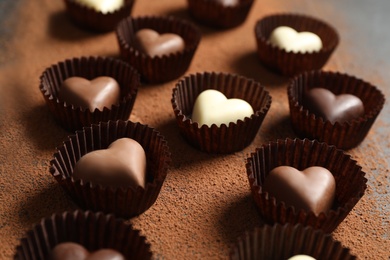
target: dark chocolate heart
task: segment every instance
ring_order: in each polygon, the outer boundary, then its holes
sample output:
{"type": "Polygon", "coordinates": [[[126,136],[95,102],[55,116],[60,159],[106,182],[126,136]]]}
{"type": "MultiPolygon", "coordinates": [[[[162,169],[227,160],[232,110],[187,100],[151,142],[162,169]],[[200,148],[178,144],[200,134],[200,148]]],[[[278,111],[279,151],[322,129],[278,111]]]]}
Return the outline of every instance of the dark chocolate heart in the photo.
{"type": "Polygon", "coordinates": [[[50,254],[50,259],[53,260],[99,260],[97,259],[104,260],[123,260],[126,258],[122,254],[114,250],[110,249],[102,249],[91,253],[87,250],[81,245],[76,243],[70,242],[61,243],[54,247],[50,254]]]}
{"type": "Polygon", "coordinates": [[[328,120],[332,123],[338,122],[341,123],[352,120],[364,115],[364,106],[362,101],[357,97],[353,95],[349,94],[341,94],[336,96],[330,91],[326,89],[322,88],[313,88],[306,93],[305,98],[305,105],[308,110],[318,116],[322,117],[326,120],[328,120]]]}
{"type": "Polygon", "coordinates": [[[82,180],[85,182],[89,182],[106,186],[130,186],[134,188],[140,187],[144,188],[146,179],[146,157],[145,152],[141,145],[133,139],[127,138],[121,138],[112,143],[107,149],[98,150],[85,154],[76,164],[73,173],[73,178],[76,180],[82,180]]]}
{"type": "Polygon", "coordinates": [[[103,77],[98,77],[90,81],[84,78],[80,77],[71,77],[66,79],[62,84],[58,95],[60,100],[76,107],[80,107],[84,109],[88,109],[93,112],[96,108],[102,111],[104,107],[111,108],[111,106],[119,102],[120,96],[120,87],[116,80],[110,77],[102,76],[103,77]]]}
{"type": "Polygon", "coordinates": [[[136,34],[137,48],[139,49],[151,57],[167,55],[183,51],[185,47],[184,41],[179,35],[171,33],[160,34],[154,30],[148,29],[140,29],[136,34]]]}
{"type": "Polygon", "coordinates": [[[293,206],[298,210],[302,209],[308,211],[313,211],[315,215],[319,215],[321,212],[325,212],[331,209],[335,195],[336,184],[333,175],[325,168],[317,166],[309,167],[302,171],[301,171],[289,166],[280,166],[273,169],[265,179],[263,186],[262,185],[263,192],[267,192],[271,195],[274,196],[277,202],[284,202],[286,206],[293,206]]]}

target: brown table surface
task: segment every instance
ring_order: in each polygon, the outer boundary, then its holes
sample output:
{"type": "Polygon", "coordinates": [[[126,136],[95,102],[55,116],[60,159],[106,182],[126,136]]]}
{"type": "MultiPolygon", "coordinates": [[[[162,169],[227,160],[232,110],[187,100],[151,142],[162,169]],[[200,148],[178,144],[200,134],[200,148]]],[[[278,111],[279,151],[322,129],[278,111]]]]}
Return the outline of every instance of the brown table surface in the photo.
{"type": "MultiPolygon", "coordinates": [[[[141,86],[130,120],[148,124],[160,130],[167,139],[172,153],[172,165],[159,197],[154,206],[131,222],[150,242],[155,256],[159,259],[210,259],[227,258],[230,244],[245,231],[262,224],[249,190],[244,161],[248,154],[264,143],[279,138],[296,137],[290,126],[286,90],[287,79],[265,69],[258,61],[253,30],[255,22],[265,15],[282,12],[298,12],[312,15],[329,22],[337,29],[341,37],[340,44],[324,69],[349,73],[377,85],[389,98],[390,68],[390,34],[388,33],[390,2],[386,0],[363,1],[257,0],[245,23],[235,29],[220,31],[201,26],[203,38],[187,74],[206,71],[219,71],[237,73],[254,79],[265,85],[273,97],[272,106],[254,142],[244,150],[230,155],[211,155],[200,152],[188,145],[179,134],[170,102],[171,95],[175,80],[164,84],[141,86]]],[[[114,33],[94,34],[79,29],[70,23],[64,11],[63,1],[43,0],[0,1],[0,148],[0,258],[11,259],[19,240],[33,224],[54,213],[78,208],[70,200],[48,172],[48,166],[55,148],[70,134],[57,125],[46,107],[38,87],[40,74],[49,65],[68,58],[89,55],[118,56],[119,52],[114,33]]],[[[368,188],[365,195],[334,233],[334,237],[352,250],[359,258],[378,259],[390,259],[389,215],[390,211],[389,179],[390,135],[388,129],[390,125],[390,110],[387,103],[363,144],[347,152],[357,160],[367,174],[368,188]]],[[[173,15],[189,20],[186,0],[137,0],[131,15],[173,15]]]]}

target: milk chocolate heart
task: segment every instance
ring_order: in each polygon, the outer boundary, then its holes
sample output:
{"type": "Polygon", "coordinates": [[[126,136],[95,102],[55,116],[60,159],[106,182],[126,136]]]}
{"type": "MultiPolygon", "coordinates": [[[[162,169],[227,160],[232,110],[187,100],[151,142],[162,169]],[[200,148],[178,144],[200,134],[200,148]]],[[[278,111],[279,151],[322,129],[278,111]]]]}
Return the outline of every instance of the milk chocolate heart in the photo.
{"type": "Polygon", "coordinates": [[[58,96],[60,100],[76,107],[80,107],[84,109],[88,109],[92,112],[96,109],[103,110],[104,107],[111,108],[111,106],[119,102],[120,96],[120,87],[116,80],[110,77],[102,76],[103,77],[98,77],[90,81],[84,78],[80,77],[72,77],[68,78],[63,82],[59,91],[58,96]]]}
{"type": "Polygon", "coordinates": [[[321,212],[325,212],[331,209],[335,196],[336,184],[333,175],[325,168],[317,166],[309,167],[302,171],[301,171],[289,166],[280,166],[273,169],[265,179],[263,186],[263,192],[267,192],[272,196],[274,196],[277,202],[284,202],[288,208],[288,206],[293,206],[298,210],[302,209],[308,211],[313,211],[315,215],[319,215],[321,212]]]}
{"type": "Polygon", "coordinates": [[[151,57],[167,55],[183,51],[185,47],[185,43],[183,39],[179,35],[171,33],[160,34],[154,30],[148,29],[142,29],[136,32],[136,38],[137,48],[139,49],[151,57]]]}
{"type": "Polygon", "coordinates": [[[307,52],[319,51],[322,47],[322,43],[321,38],[317,35],[311,32],[298,32],[292,28],[287,26],[281,26],[274,29],[270,36],[269,41],[272,44],[287,51],[300,52],[304,53],[307,52]]]}
{"type": "Polygon", "coordinates": [[[133,139],[127,138],[121,138],[112,143],[107,149],[93,151],[83,156],[76,164],[73,173],[73,177],[76,181],[80,179],[85,182],[89,182],[106,186],[130,186],[134,188],[140,187],[144,188],[146,179],[146,157],[145,152],[141,145],[133,139]]]}
{"type": "Polygon", "coordinates": [[[313,88],[306,93],[305,98],[305,105],[308,110],[316,115],[324,118],[332,123],[338,122],[341,123],[352,120],[364,115],[364,106],[362,101],[357,97],[353,95],[349,94],[334,95],[331,91],[323,88],[313,88]]]}
{"type": "Polygon", "coordinates": [[[224,94],[216,90],[209,89],[202,92],[197,98],[195,102],[193,110],[192,117],[193,122],[197,122],[200,128],[204,124],[210,127],[213,123],[219,126],[223,124],[229,125],[230,122],[236,123],[238,119],[244,120],[245,117],[250,117],[254,112],[250,104],[244,100],[238,99],[227,99],[224,94]]]}
{"type": "Polygon", "coordinates": [[[125,257],[120,253],[114,250],[110,249],[102,249],[91,253],[87,250],[81,245],[76,243],[70,242],[65,242],[59,244],[52,249],[50,256],[50,260],[125,260],[125,257]]]}

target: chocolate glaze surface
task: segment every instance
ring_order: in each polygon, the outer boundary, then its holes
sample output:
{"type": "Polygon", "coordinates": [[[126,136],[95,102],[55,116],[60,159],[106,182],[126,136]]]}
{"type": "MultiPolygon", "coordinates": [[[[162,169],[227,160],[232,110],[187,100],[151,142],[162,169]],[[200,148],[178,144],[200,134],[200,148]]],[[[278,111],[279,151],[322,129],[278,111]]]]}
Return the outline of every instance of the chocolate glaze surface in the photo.
{"type": "Polygon", "coordinates": [[[181,36],[171,33],[160,34],[152,29],[140,29],[136,34],[137,48],[151,57],[167,55],[183,51],[185,47],[185,43],[181,36]]]}
{"type": "Polygon", "coordinates": [[[326,89],[322,88],[313,88],[308,91],[305,95],[305,103],[304,105],[310,112],[327,120],[334,124],[336,122],[343,123],[357,118],[364,115],[364,106],[362,101],[357,97],[353,95],[349,94],[345,94],[335,95],[330,91],[326,89]]]}
{"type": "Polygon", "coordinates": [[[140,144],[134,140],[129,138],[121,138],[112,143],[107,149],[97,150],[84,155],[76,164],[73,174],[73,178],[77,180],[81,179],[85,182],[91,182],[95,184],[100,184],[106,186],[129,186],[136,188],[139,186],[143,188],[145,187],[146,174],[146,157],[145,152],[140,144]]]}
{"type": "Polygon", "coordinates": [[[54,247],[52,251],[51,250],[50,259],[53,260],[70,260],[85,259],[89,254],[89,253],[84,247],[79,244],[71,242],[63,242],[65,243],[61,243],[54,247]]]}
{"type": "Polygon", "coordinates": [[[103,110],[104,107],[111,108],[112,105],[119,102],[120,96],[120,87],[116,80],[110,77],[102,76],[103,77],[98,77],[90,81],[90,80],[80,77],[71,77],[65,80],[62,84],[58,95],[60,100],[72,105],[93,111],[96,109],[103,110]]]}
{"type": "Polygon", "coordinates": [[[333,175],[325,168],[316,166],[307,168],[305,170],[301,171],[289,166],[280,166],[273,169],[265,179],[263,186],[263,192],[267,192],[271,195],[275,197],[277,203],[284,202],[287,207],[292,206],[298,210],[302,209],[308,211],[313,211],[317,216],[321,213],[330,210],[334,201],[336,185],[333,175]]]}

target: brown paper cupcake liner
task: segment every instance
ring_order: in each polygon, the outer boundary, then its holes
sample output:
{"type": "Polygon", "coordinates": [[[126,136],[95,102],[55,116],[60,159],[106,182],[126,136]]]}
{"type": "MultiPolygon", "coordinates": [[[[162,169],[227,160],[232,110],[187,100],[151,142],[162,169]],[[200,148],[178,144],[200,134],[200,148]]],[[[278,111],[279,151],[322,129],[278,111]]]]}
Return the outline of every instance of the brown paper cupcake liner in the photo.
{"type": "Polygon", "coordinates": [[[169,81],[177,78],[184,74],[187,70],[195,53],[201,38],[200,31],[193,25],[189,22],[172,17],[166,17],[149,16],[135,18],[129,17],[121,21],[116,30],[116,34],[119,45],[122,58],[136,68],[147,82],[154,83],[159,83],[169,81]],[[138,30],[147,28],[154,30],[161,34],[168,33],[173,33],[181,36],[185,42],[185,47],[184,51],[168,55],[152,57],[147,55],[136,48],[135,34],[138,30]]]}
{"type": "Polygon", "coordinates": [[[122,61],[104,57],[81,57],[66,60],[47,68],[40,77],[40,89],[49,108],[55,119],[67,130],[74,131],[101,121],[116,120],[128,120],[135,101],[140,83],[140,78],[138,73],[129,65],[122,61]],[[97,109],[93,111],[68,104],[59,100],[58,95],[62,82],[66,79],[74,76],[83,77],[90,80],[100,76],[108,76],[116,79],[121,89],[121,95],[120,102],[114,105],[110,108],[105,108],[101,111],[97,109]]]}
{"type": "Polygon", "coordinates": [[[290,76],[309,70],[321,69],[325,64],[339,43],[339,35],[333,27],[326,23],[310,16],[294,14],[276,14],[274,15],[266,16],[257,22],[255,26],[255,34],[257,42],[257,51],[261,62],[267,67],[284,75],[290,76]],[[305,31],[313,32],[321,38],[323,45],[322,49],[316,52],[297,53],[293,52],[288,52],[281,48],[272,45],[268,40],[273,30],[280,26],[288,26],[298,31],[298,32],[305,31]]]}
{"type": "Polygon", "coordinates": [[[78,205],[84,209],[96,211],[102,211],[106,213],[114,213],[116,216],[128,218],[141,214],[153,205],[158,196],[166,176],[171,159],[168,145],[166,140],[159,132],[154,129],[142,124],[129,121],[119,121],[102,122],[98,125],[93,125],[90,127],[86,127],[81,131],[77,131],[75,135],[70,136],[57,151],[54,155],[54,159],[50,163],[50,172],[62,187],[78,205]],[[101,149],[106,149],[110,144],[116,140],[125,137],[131,138],[141,144],[145,151],[147,160],[147,182],[144,189],[140,187],[134,189],[131,187],[114,187],[98,185],[78,180],[76,181],[72,178],[74,166],[81,157],[89,152],[101,149]]]}
{"type": "Polygon", "coordinates": [[[246,19],[254,1],[255,0],[240,0],[238,5],[230,6],[225,6],[221,3],[217,1],[207,0],[188,0],[188,7],[189,11],[193,18],[200,22],[209,26],[225,29],[235,27],[243,23],[246,19]]]}
{"type": "Polygon", "coordinates": [[[210,153],[230,153],[242,150],[252,142],[256,135],[271,105],[271,97],[264,87],[259,83],[241,76],[223,73],[207,72],[189,75],[178,82],[173,90],[172,99],[172,105],[180,131],[186,140],[193,146],[202,151],[210,153]],[[198,123],[194,123],[191,119],[192,110],[197,96],[203,91],[209,89],[215,89],[223,93],[228,99],[233,98],[243,99],[249,103],[255,112],[251,117],[229,123],[229,125],[224,124],[219,127],[215,124],[210,127],[206,125],[199,128],[198,123]]]}
{"type": "Polygon", "coordinates": [[[290,80],[288,87],[288,95],[292,125],[294,130],[299,136],[314,139],[334,145],[341,149],[349,149],[357,146],[363,141],[384,105],[385,98],[381,91],[369,83],[352,76],[335,72],[312,71],[301,74],[290,80]],[[359,97],[362,101],[364,106],[365,112],[363,116],[340,124],[337,122],[333,124],[329,121],[325,121],[324,119],[313,114],[304,107],[304,96],[307,91],[316,87],[326,88],[336,95],[347,93],[359,97]]]}
{"type": "Polygon", "coordinates": [[[53,214],[51,217],[42,219],[40,223],[36,224],[21,240],[19,245],[16,250],[15,259],[33,260],[34,259],[49,259],[51,250],[58,244],[66,242],[72,242],[80,244],[91,252],[101,249],[113,249],[123,254],[126,259],[151,259],[152,255],[150,248],[150,244],[147,243],[145,237],[141,236],[139,231],[132,228],[132,226],[126,224],[121,220],[117,219],[112,215],[106,215],[102,213],[97,213],[78,211],[66,212],[59,214],[53,214]]]}
{"type": "Polygon", "coordinates": [[[113,31],[119,22],[126,17],[130,15],[134,2],[134,0],[124,0],[124,6],[117,10],[112,12],[106,13],[99,12],[92,8],[87,7],[78,3],[73,0],[64,0],[66,6],[67,12],[72,21],[77,25],[82,28],[86,29],[100,32],[104,32],[113,31]]]}
{"type": "Polygon", "coordinates": [[[319,260],[337,259],[338,260],[349,260],[356,259],[356,256],[352,255],[349,249],[342,246],[340,242],[333,239],[331,235],[323,233],[321,230],[317,230],[310,227],[305,227],[300,224],[295,225],[287,224],[284,225],[276,224],[271,226],[266,225],[260,228],[256,228],[252,231],[246,233],[238,239],[235,245],[231,247],[230,254],[230,260],[237,260],[261,259],[274,260],[287,259],[296,255],[307,255],[319,260]]]}
{"type": "Polygon", "coordinates": [[[315,140],[286,139],[268,143],[255,150],[247,160],[246,166],[248,178],[252,194],[262,217],[267,221],[271,223],[279,223],[283,224],[287,223],[296,224],[298,223],[320,229],[327,233],[332,232],[343,220],[361,198],[367,188],[365,174],[355,160],[351,160],[351,156],[336,148],[325,143],[321,143],[315,140]],[[322,212],[317,216],[312,212],[301,210],[296,210],[293,206],[288,207],[282,202],[277,202],[274,197],[262,191],[262,186],[266,177],[268,176],[271,170],[279,166],[290,166],[299,170],[303,170],[312,166],[319,166],[328,169],[334,176],[336,183],[336,191],[334,203],[332,209],[326,212],[322,212]]]}

